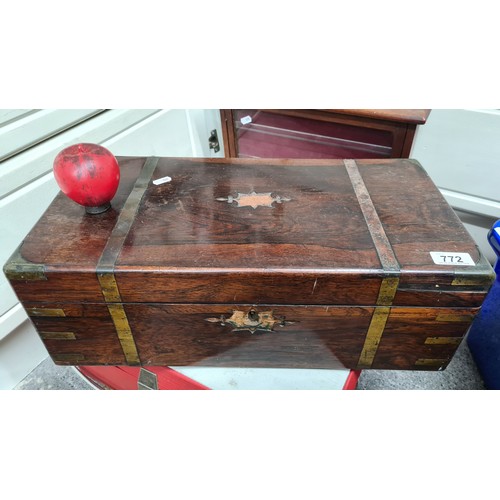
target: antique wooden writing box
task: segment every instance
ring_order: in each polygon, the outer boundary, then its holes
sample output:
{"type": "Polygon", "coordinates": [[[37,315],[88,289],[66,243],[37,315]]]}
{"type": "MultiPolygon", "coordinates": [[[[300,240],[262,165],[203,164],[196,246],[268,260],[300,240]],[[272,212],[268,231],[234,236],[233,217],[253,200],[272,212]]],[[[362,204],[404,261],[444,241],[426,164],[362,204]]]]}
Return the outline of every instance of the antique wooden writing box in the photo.
{"type": "Polygon", "coordinates": [[[447,365],[479,309],[495,275],[460,222],[418,162],[410,160],[287,160],[140,158],[119,158],[122,180],[109,212],[93,216],[60,193],[3,269],[56,364],[100,365],[184,365],[311,368],[442,369],[447,365]]]}

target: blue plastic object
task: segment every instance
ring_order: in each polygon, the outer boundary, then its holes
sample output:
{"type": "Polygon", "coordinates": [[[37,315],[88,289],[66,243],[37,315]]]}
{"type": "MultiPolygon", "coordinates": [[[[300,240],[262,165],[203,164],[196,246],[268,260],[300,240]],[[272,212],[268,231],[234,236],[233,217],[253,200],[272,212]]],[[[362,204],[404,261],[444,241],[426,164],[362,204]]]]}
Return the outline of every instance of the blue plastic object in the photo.
{"type": "Polygon", "coordinates": [[[473,323],[467,338],[468,345],[487,389],[500,389],[500,219],[492,227],[488,235],[488,241],[497,255],[497,259],[495,267],[496,278],[484,302],[480,312],[473,323]]]}

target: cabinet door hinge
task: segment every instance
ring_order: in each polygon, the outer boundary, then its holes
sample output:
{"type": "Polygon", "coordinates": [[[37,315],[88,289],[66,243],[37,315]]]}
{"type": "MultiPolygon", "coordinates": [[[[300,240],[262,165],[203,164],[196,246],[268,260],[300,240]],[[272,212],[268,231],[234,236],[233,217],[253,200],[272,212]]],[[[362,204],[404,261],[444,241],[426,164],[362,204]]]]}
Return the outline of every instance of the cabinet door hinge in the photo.
{"type": "Polygon", "coordinates": [[[215,129],[211,131],[211,134],[208,140],[209,144],[209,148],[214,150],[215,154],[216,153],[220,151],[220,146],[217,131],[216,129],[215,129]]]}

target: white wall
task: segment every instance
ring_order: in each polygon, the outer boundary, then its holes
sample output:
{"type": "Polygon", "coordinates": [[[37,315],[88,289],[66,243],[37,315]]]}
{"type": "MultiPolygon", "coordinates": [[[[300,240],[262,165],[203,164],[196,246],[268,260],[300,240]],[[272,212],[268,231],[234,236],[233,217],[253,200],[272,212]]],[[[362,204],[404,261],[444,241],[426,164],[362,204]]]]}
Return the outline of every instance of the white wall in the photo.
{"type": "MultiPolygon", "coordinates": [[[[53,199],[59,190],[52,173],[53,160],[59,151],[68,145],[80,142],[99,143],[109,148],[115,155],[158,156],[223,156],[223,150],[217,154],[208,149],[208,139],[211,129],[217,127],[221,137],[220,120],[214,110],[97,110],[0,110],[0,267],[4,264],[36,222],[53,199]]],[[[0,389],[11,389],[46,357],[47,353],[25,312],[4,275],[0,272],[0,389]]]]}
{"type": "MultiPolygon", "coordinates": [[[[208,148],[208,137],[212,129],[216,129],[222,142],[219,110],[97,110],[0,110],[0,265],[2,266],[41,215],[58,191],[52,172],[52,162],[58,152],[65,146],[79,142],[91,142],[103,144],[117,155],[194,156],[223,156],[223,144],[217,154],[208,148]]],[[[496,110],[433,110],[426,124],[418,129],[411,156],[420,161],[460,216],[475,239],[493,263],[496,258],[486,242],[486,233],[492,222],[500,217],[500,112],[496,110]]],[[[11,389],[48,354],[4,276],[0,272],[0,389],[11,389]]]]}
{"type": "Polygon", "coordinates": [[[426,124],[418,128],[410,157],[420,161],[452,207],[456,209],[464,224],[489,260],[494,263],[497,259],[486,239],[487,233],[493,222],[500,218],[500,110],[447,110],[433,109],[426,124]]]}

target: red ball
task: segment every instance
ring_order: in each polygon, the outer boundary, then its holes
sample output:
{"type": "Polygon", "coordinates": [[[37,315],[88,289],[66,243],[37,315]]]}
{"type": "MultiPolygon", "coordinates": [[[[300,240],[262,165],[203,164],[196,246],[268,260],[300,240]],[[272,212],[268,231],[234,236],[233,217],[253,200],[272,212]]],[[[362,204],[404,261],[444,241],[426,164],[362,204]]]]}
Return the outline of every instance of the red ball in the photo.
{"type": "Polygon", "coordinates": [[[120,172],[118,162],[112,153],[101,145],[88,143],[82,143],[67,147],[58,153],[54,161],[53,168],[55,179],[63,193],[77,203],[86,207],[88,213],[101,213],[110,207],[110,202],[116,193],[120,178],[120,172]]]}

